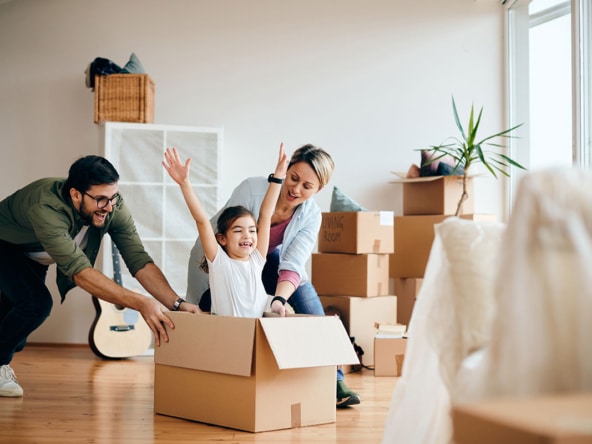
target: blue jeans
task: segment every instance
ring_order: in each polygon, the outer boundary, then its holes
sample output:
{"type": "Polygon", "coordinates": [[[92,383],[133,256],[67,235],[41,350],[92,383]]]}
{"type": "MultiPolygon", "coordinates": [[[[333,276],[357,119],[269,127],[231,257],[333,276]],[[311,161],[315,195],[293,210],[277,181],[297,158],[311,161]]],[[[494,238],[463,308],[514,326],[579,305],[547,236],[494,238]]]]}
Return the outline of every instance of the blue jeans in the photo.
{"type": "MultiPolygon", "coordinates": [[[[310,281],[308,281],[297,288],[288,300],[296,313],[319,315],[325,315],[324,310],[316,290],[310,281]]],[[[278,276],[279,262],[279,249],[276,249],[267,255],[267,260],[262,273],[262,278],[265,289],[268,294],[274,295],[276,289],[278,276]]]]}
{"type": "Polygon", "coordinates": [[[28,258],[18,246],[0,240],[0,365],[10,364],[14,353],[23,349],[26,343],[27,337],[44,322],[51,312],[53,301],[51,294],[47,288],[45,282],[48,266],[42,265],[28,258]]]}
{"type": "MultiPolygon", "coordinates": [[[[298,287],[288,300],[296,313],[319,315],[324,315],[325,313],[316,290],[310,281],[308,281],[298,287]]],[[[267,294],[274,295],[277,284],[279,263],[279,249],[276,249],[268,254],[266,263],[262,273],[262,278],[267,294]]],[[[337,381],[344,381],[344,375],[340,366],[337,370],[337,381]]]]}

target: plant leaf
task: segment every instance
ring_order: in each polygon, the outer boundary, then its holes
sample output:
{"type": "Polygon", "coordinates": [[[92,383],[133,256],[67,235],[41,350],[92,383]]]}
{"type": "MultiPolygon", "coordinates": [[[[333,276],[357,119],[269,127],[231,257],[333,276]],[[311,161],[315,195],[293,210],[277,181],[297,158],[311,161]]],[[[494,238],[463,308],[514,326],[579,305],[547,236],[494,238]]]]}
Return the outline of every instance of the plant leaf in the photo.
{"type": "Polygon", "coordinates": [[[511,165],[518,168],[525,170],[526,170],[526,168],[520,164],[509,157],[505,155],[500,153],[499,156],[501,157],[511,165]]]}
{"type": "Polygon", "coordinates": [[[479,127],[483,110],[483,108],[480,110],[476,123],[473,123],[473,117],[474,109],[472,105],[471,107],[471,111],[470,122],[469,124],[471,129],[469,131],[469,138],[467,142],[469,146],[473,146],[476,139],[477,132],[479,127]]]}
{"type": "Polygon", "coordinates": [[[509,135],[509,133],[513,131],[519,127],[523,125],[521,124],[520,124],[513,127],[497,133],[487,137],[483,139],[478,143],[482,144],[487,141],[497,137],[511,137],[515,138],[518,136],[509,135]]]}
{"type": "Polygon", "coordinates": [[[463,128],[458,115],[457,108],[455,103],[454,96],[452,96],[452,101],[454,116],[456,124],[461,133],[464,140],[466,140],[466,136],[463,128]]]}

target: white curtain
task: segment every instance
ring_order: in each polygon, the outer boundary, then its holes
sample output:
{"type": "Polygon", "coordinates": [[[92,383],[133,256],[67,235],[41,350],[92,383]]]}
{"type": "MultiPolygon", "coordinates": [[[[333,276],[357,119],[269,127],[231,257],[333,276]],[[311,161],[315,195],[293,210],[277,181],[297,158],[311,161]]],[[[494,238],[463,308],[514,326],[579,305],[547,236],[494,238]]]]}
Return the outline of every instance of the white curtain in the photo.
{"type": "Polygon", "coordinates": [[[449,442],[452,432],[450,413],[450,393],[456,373],[464,357],[474,350],[486,344],[494,308],[493,283],[504,228],[502,224],[477,222],[456,218],[449,218],[435,227],[435,238],[427,265],[423,283],[417,298],[408,332],[409,339],[401,377],[395,387],[385,426],[383,443],[406,443],[445,444],[449,442]]]}
{"type": "Polygon", "coordinates": [[[485,224],[451,218],[436,227],[436,234],[424,279],[409,326],[409,338],[402,376],[395,387],[385,426],[383,443],[428,444],[448,444],[452,436],[450,409],[453,404],[495,397],[522,397],[543,394],[592,391],[592,271],[592,174],[575,168],[565,168],[528,173],[521,179],[511,218],[506,229],[500,224],[485,224]]]}

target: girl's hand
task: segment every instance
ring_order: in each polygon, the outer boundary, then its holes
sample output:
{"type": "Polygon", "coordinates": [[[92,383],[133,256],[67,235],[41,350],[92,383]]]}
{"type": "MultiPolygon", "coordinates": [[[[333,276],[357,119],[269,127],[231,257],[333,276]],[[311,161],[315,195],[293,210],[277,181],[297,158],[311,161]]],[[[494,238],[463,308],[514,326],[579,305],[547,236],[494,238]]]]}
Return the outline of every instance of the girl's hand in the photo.
{"type": "Polygon", "coordinates": [[[287,312],[286,313],[286,308],[284,304],[280,301],[276,300],[271,304],[270,308],[273,313],[276,313],[282,317],[285,317],[287,312]]]}
{"type": "Polygon", "coordinates": [[[191,160],[191,158],[188,158],[184,165],[181,161],[180,157],[176,148],[171,149],[167,148],[164,154],[165,160],[161,163],[170,176],[176,183],[180,185],[188,180],[191,160]]]}
{"type": "Polygon", "coordinates": [[[287,170],[289,163],[289,159],[283,148],[283,142],[280,145],[278,161],[276,167],[274,174],[274,177],[281,179],[285,179],[287,170]]]}

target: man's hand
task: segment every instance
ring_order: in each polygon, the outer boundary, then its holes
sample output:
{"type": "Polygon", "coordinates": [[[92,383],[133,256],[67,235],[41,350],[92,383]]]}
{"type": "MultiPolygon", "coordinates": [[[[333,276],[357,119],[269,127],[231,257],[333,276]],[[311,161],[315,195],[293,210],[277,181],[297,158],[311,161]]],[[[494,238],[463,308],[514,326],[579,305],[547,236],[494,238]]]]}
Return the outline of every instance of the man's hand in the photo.
{"type": "Polygon", "coordinates": [[[139,311],[154,335],[155,345],[159,346],[161,341],[168,342],[169,338],[168,339],[167,327],[174,330],[174,324],[171,320],[165,313],[167,310],[161,303],[149,297],[143,296],[143,299],[139,311]]]}
{"type": "MultiPolygon", "coordinates": [[[[166,314],[167,307],[157,300],[156,296],[170,306],[179,297],[168,284],[161,271],[154,264],[150,263],[136,273],[136,278],[141,284],[154,295],[154,299],[136,292],[123,288],[97,270],[90,268],[85,269],[74,276],[74,282],[80,287],[92,294],[96,297],[116,305],[127,307],[139,311],[153,333],[155,340],[155,345],[159,346],[161,341],[168,342],[167,327],[174,330],[174,324],[166,314]]],[[[196,305],[185,302],[180,305],[180,310],[195,313],[201,312],[196,305]]]]}
{"type": "MultiPolygon", "coordinates": [[[[160,345],[161,341],[166,342],[169,340],[168,336],[167,327],[174,330],[174,323],[166,314],[169,310],[156,300],[144,296],[145,302],[140,310],[139,310],[154,335],[156,347],[160,345]]],[[[187,302],[182,302],[179,308],[179,311],[194,313],[202,313],[198,306],[187,302]]]]}

